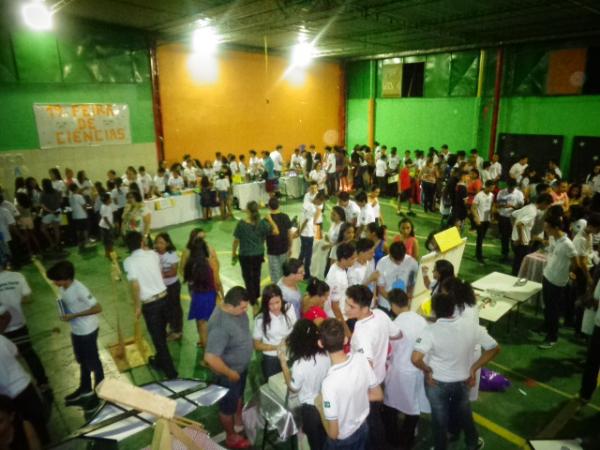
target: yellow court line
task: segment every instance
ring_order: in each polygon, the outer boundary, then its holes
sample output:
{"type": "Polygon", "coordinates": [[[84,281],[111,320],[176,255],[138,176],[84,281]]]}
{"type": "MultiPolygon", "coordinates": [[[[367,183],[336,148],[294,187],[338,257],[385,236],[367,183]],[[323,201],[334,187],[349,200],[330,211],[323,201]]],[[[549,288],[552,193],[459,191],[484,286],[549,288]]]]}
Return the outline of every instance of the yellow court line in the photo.
{"type": "Polygon", "coordinates": [[[473,417],[476,423],[482,426],[492,432],[496,434],[505,440],[514,444],[518,447],[522,449],[528,449],[530,448],[527,442],[527,440],[490,420],[474,412],[473,413],[473,417]]]}
{"type": "MultiPolygon", "coordinates": [[[[566,398],[571,399],[577,398],[577,395],[567,393],[542,382],[537,381],[533,378],[515,371],[494,361],[491,361],[490,364],[506,372],[523,379],[528,379],[533,381],[539,386],[566,398]]],[[[600,407],[592,403],[588,403],[584,405],[600,412],[600,407]]]]}

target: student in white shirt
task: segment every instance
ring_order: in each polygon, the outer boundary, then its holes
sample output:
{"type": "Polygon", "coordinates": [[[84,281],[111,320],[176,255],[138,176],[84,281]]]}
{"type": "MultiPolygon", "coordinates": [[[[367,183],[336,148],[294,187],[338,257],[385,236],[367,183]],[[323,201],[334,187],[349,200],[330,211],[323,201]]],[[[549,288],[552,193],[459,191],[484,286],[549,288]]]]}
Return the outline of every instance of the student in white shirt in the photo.
{"type": "Polygon", "coordinates": [[[500,190],[496,196],[496,202],[498,210],[498,226],[501,243],[501,249],[502,255],[505,260],[508,259],[509,251],[509,245],[511,240],[512,226],[511,218],[512,212],[520,208],[524,205],[524,197],[521,191],[516,188],[517,183],[513,178],[507,179],[506,188],[500,190]]]}
{"type": "Polygon", "coordinates": [[[215,188],[217,191],[221,216],[221,219],[224,220],[228,218],[233,218],[233,213],[231,208],[230,195],[230,187],[231,187],[229,179],[224,172],[220,172],[216,181],[215,182],[215,188]]]}
{"type": "Polygon", "coordinates": [[[375,212],[374,212],[373,208],[369,202],[367,195],[364,191],[359,191],[355,197],[356,203],[360,209],[357,220],[357,228],[358,226],[357,234],[360,238],[366,236],[366,228],[368,224],[376,222],[375,212]]]}
{"type": "Polygon", "coordinates": [[[325,243],[326,248],[330,248],[329,257],[330,261],[335,260],[335,255],[336,245],[338,244],[340,235],[341,228],[345,223],[345,213],[343,209],[339,206],[334,206],[331,211],[330,218],[330,227],[324,237],[325,243]]]}
{"type": "Polygon", "coordinates": [[[425,413],[430,413],[431,409],[425,393],[423,373],[411,363],[411,356],[417,339],[427,326],[427,321],[420,315],[410,309],[410,301],[405,292],[400,289],[393,289],[389,294],[388,299],[391,305],[392,312],[395,317],[393,324],[401,333],[400,339],[391,341],[391,354],[385,378],[384,405],[382,414],[388,442],[395,447],[410,449],[413,445],[420,414],[425,413]],[[401,427],[398,421],[398,412],[403,413],[404,417],[401,427]]]}
{"type": "Polygon", "coordinates": [[[67,260],[57,263],[47,271],[46,276],[59,288],[60,294],[59,304],[60,320],[68,322],[71,328],[71,339],[76,360],[80,367],[80,380],[79,387],[73,392],[65,397],[65,403],[74,404],[80,400],[94,396],[91,377],[93,372],[96,387],[104,378],[104,372],[99,356],[97,343],[99,328],[99,322],[98,315],[103,309],[84,284],[75,279],[75,270],[73,264],[67,260]]]}
{"type": "Polygon", "coordinates": [[[165,232],[156,235],[154,244],[155,250],[159,256],[160,265],[162,277],[167,290],[168,315],[167,320],[169,327],[169,331],[168,340],[179,340],[182,338],[183,318],[183,313],[181,305],[181,284],[178,277],[179,257],[169,234],[165,232]]]}
{"type": "Polygon", "coordinates": [[[282,154],[283,148],[281,145],[277,145],[275,149],[269,155],[273,162],[273,169],[276,175],[276,176],[280,176],[283,169],[284,162],[282,154]]]}
{"type": "Polygon", "coordinates": [[[323,194],[325,194],[327,175],[326,171],[322,167],[322,162],[317,162],[314,167],[309,174],[309,181],[317,183],[317,190],[323,194]]]}
{"type": "Polygon", "coordinates": [[[315,237],[315,225],[319,220],[321,213],[320,207],[326,199],[322,193],[318,193],[312,202],[305,202],[303,205],[303,215],[302,222],[298,231],[300,238],[301,249],[300,250],[299,259],[303,262],[305,270],[305,278],[311,278],[310,269],[312,258],[313,244],[315,237]]]}
{"type": "Polygon", "coordinates": [[[356,243],[356,249],[357,255],[356,260],[352,266],[347,271],[349,285],[363,285],[368,287],[371,292],[371,299],[373,300],[376,290],[376,284],[379,274],[375,269],[375,261],[374,259],[375,245],[372,240],[365,238],[361,238],[356,243]]]}
{"type": "Polygon", "coordinates": [[[311,321],[306,319],[301,319],[295,324],[293,329],[286,341],[287,348],[292,365],[290,371],[285,352],[281,350],[278,354],[285,381],[290,392],[297,393],[301,406],[300,410],[302,429],[307,438],[311,449],[323,449],[327,436],[315,404],[315,399],[320,393],[322,383],[326,376],[331,365],[330,360],[323,348],[318,346],[319,334],[319,327],[311,321]]]}
{"type": "Polygon", "coordinates": [[[271,376],[281,372],[281,365],[278,358],[277,353],[280,346],[285,345],[285,341],[291,332],[294,325],[297,320],[296,312],[292,305],[284,301],[281,290],[275,283],[267,286],[263,289],[261,301],[261,312],[256,317],[253,335],[254,345],[255,350],[262,352],[262,361],[261,365],[264,378],[267,381],[271,376]]]}
{"type": "Polygon", "coordinates": [[[222,156],[221,152],[216,152],[215,155],[215,160],[212,165],[212,167],[215,173],[219,173],[221,171],[223,164],[222,160],[222,156]]]}
{"type": "MultiPolygon", "coordinates": [[[[0,395],[5,396],[10,398],[18,415],[33,426],[43,444],[49,444],[49,435],[46,426],[46,420],[45,413],[46,409],[37,393],[29,375],[23,368],[18,359],[18,350],[15,344],[5,337],[0,334],[0,395]]],[[[5,314],[0,304],[0,316],[5,314]]],[[[14,448],[9,446],[5,448],[14,448]]],[[[4,433],[2,437],[6,437],[4,433]]]]}
{"type": "Polygon", "coordinates": [[[432,431],[435,450],[447,449],[449,419],[454,418],[461,426],[465,434],[465,440],[468,449],[478,450],[484,447],[484,441],[479,436],[473,418],[468,395],[470,386],[475,384],[477,371],[494,358],[500,350],[496,341],[491,338],[484,327],[456,316],[454,298],[446,294],[438,294],[432,297],[432,309],[437,319],[435,323],[424,329],[417,339],[411,359],[414,365],[424,372],[426,394],[431,406],[432,414],[432,431]],[[475,363],[471,363],[474,347],[480,344],[484,352],[475,363]]]}
{"type": "Polygon", "coordinates": [[[165,168],[159,168],[156,175],[155,175],[152,183],[153,193],[158,196],[162,196],[166,190],[165,175],[165,168]]]}
{"type": "Polygon", "coordinates": [[[264,169],[263,160],[257,156],[256,150],[250,150],[249,169],[249,176],[253,179],[258,178],[262,173],[264,169]]]}
{"type": "Polygon", "coordinates": [[[545,211],[552,203],[552,198],[548,193],[539,195],[535,204],[529,204],[517,210],[512,212],[511,216],[514,221],[511,235],[514,257],[512,272],[514,276],[518,275],[522,261],[527,254],[532,236],[531,231],[534,225],[538,211],[545,211]]]}
{"type": "Polygon", "coordinates": [[[245,155],[239,155],[238,160],[239,158],[238,167],[239,173],[244,183],[246,181],[247,173],[247,167],[245,161],[245,155]]]}
{"type": "Polygon", "coordinates": [[[111,254],[113,250],[114,240],[114,214],[112,204],[112,196],[106,191],[101,197],[101,205],[99,213],[100,215],[100,220],[98,224],[100,231],[101,240],[102,240],[105,251],[106,258],[111,259],[111,254]]]}
{"type": "Polygon", "coordinates": [[[80,251],[84,248],[88,238],[88,223],[87,204],[85,198],[79,192],[79,188],[74,183],[69,186],[70,195],[69,196],[69,203],[71,210],[71,214],[74,230],[75,230],[76,238],[80,251]]]}
{"type": "Polygon", "coordinates": [[[148,198],[151,193],[153,183],[153,179],[151,175],[147,173],[144,166],[139,166],[138,170],[138,174],[139,174],[138,178],[140,185],[144,198],[148,198]]]}
{"type": "MultiPolygon", "coordinates": [[[[390,340],[399,338],[402,333],[395,327],[387,314],[379,309],[371,310],[372,293],[365,285],[352,285],[346,291],[345,311],[349,320],[356,320],[354,326],[353,333],[350,343],[352,353],[366,356],[375,374],[376,382],[381,385],[385,379],[387,358],[390,340]]],[[[369,428],[369,436],[370,448],[385,448],[384,430],[381,415],[382,404],[381,400],[370,403],[370,410],[367,420],[369,428]]]]}
{"type": "Polygon", "coordinates": [[[125,241],[129,250],[130,254],[124,261],[123,265],[131,288],[131,294],[137,320],[143,314],[149,334],[156,350],[156,356],[149,359],[150,366],[164,372],[168,379],[177,378],[177,373],[167,346],[167,289],[162,277],[160,265],[160,259],[157,253],[145,247],[143,235],[138,231],[130,231],[125,236],[125,241]]]}
{"type": "Polygon", "coordinates": [[[556,210],[561,212],[548,211],[544,218],[544,230],[550,241],[548,252],[548,259],[543,271],[542,292],[544,303],[544,314],[546,331],[547,335],[544,343],[539,346],[540,349],[550,349],[556,344],[558,337],[560,309],[569,279],[571,268],[577,264],[575,247],[572,242],[562,230],[563,226],[563,220],[562,211],[556,207],[552,207],[556,210]]]}
{"type": "Polygon", "coordinates": [[[329,196],[335,195],[337,191],[336,180],[336,158],[335,153],[329,146],[326,151],[325,158],[325,167],[327,174],[327,187],[329,196]]]}
{"type": "Polygon", "coordinates": [[[378,306],[387,311],[391,310],[387,297],[392,289],[402,286],[409,296],[412,296],[416,279],[418,268],[418,263],[414,258],[406,253],[406,248],[402,242],[393,242],[390,247],[388,255],[381,258],[376,267],[376,269],[379,274],[377,285],[378,299],[378,306]]]}
{"type": "Polygon", "coordinates": [[[489,170],[491,176],[494,181],[499,181],[502,175],[502,166],[498,159],[500,159],[498,154],[494,153],[492,156],[492,161],[489,170]]]}
{"type": "Polygon", "coordinates": [[[316,405],[319,410],[328,438],[324,448],[333,449],[342,448],[361,449],[366,448],[369,434],[368,427],[366,423],[370,408],[370,402],[377,402],[383,400],[383,393],[373,370],[365,356],[359,353],[353,353],[346,355],[343,350],[347,340],[342,323],[333,319],[325,320],[319,330],[320,334],[319,345],[326,350],[331,362],[331,366],[322,384],[321,391],[321,398],[315,401],[316,405]]]}
{"type": "Polygon", "coordinates": [[[391,150],[391,154],[389,158],[388,159],[388,167],[389,171],[393,174],[397,174],[398,168],[400,164],[400,159],[397,155],[397,148],[392,146],[391,150]]]}
{"type": "Polygon", "coordinates": [[[360,213],[360,208],[355,201],[351,200],[348,192],[343,191],[338,194],[338,205],[342,207],[345,211],[346,221],[356,227],[357,225],[358,217],[360,213]]]}
{"type": "Polygon", "coordinates": [[[520,183],[523,173],[528,165],[528,157],[523,155],[519,159],[516,163],[512,165],[509,171],[509,176],[517,181],[518,185],[520,183]]]}
{"type": "Polygon", "coordinates": [[[305,278],[304,268],[302,263],[299,259],[291,258],[283,263],[282,270],[282,276],[277,283],[282,292],[283,300],[294,308],[297,318],[302,317],[302,295],[298,284],[305,278]]]}
{"type": "Polygon", "coordinates": [[[478,192],[475,196],[472,203],[471,210],[477,233],[476,246],[476,259],[482,264],[484,264],[484,260],[482,250],[483,246],[483,242],[489,226],[492,214],[492,209],[494,197],[493,191],[495,184],[495,182],[491,180],[485,181],[484,189],[478,192]]]}
{"type": "Polygon", "coordinates": [[[334,318],[343,323],[347,335],[350,336],[350,330],[346,322],[344,305],[345,301],[345,292],[349,285],[347,270],[353,265],[356,258],[356,254],[355,247],[349,243],[340,243],[336,250],[337,261],[331,265],[326,277],[326,282],[330,288],[330,295],[328,300],[325,305],[325,311],[329,318],[334,318]]]}
{"type": "Polygon", "coordinates": [[[41,391],[47,391],[49,388],[47,375],[39,357],[33,347],[26,322],[26,318],[22,309],[22,304],[28,302],[32,292],[25,277],[20,273],[6,270],[7,261],[0,258],[0,307],[4,307],[6,311],[10,316],[9,320],[4,327],[0,326],[0,333],[3,334],[17,345],[20,354],[27,364],[41,391]]]}
{"type": "Polygon", "coordinates": [[[167,184],[170,192],[172,193],[176,193],[182,190],[183,190],[185,185],[184,180],[181,176],[179,170],[176,169],[172,171],[172,172],[167,184]]]}
{"type": "Polygon", "coordinates": [[[387,156],[383,153],[380,158],[376,161],[375,166],[375,176],[377,185],[381,191],[385,191],[387,184],[387,167],[388,169],[387,156]]]}

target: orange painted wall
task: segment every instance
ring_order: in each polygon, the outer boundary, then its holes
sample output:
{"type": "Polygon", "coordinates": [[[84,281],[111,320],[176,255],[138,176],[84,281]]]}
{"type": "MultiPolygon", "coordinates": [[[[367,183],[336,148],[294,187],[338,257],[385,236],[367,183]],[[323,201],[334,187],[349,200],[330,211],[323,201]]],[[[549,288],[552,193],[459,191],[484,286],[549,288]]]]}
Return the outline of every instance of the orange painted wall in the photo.
{"type": "Polygon", "coordinates": [[[269,56],[266,70],[264,54],[235,51],[222,52],[218,58],[218,77],[214,83],[202,83],[193,78],[188,67],[189,49],[181,44],[170,44],[159,47],[157,53],[160,76],[160,89],[164,134],[165,156],[168,161],[178,160],[186,152],[201,160],[214,159],[215,151],[238,154],[246,153],[251,149],[271,149],[282,143],[287,157],[298,144],[314,144],[319,148],[328,145],[338,144],[338,134],[341,126],[339,117],[341,69],[339,64],[328,62],[317,62],[307,69],[304,83],[295,86],[282,77],[289,63],[285,58],[269,56]]]}

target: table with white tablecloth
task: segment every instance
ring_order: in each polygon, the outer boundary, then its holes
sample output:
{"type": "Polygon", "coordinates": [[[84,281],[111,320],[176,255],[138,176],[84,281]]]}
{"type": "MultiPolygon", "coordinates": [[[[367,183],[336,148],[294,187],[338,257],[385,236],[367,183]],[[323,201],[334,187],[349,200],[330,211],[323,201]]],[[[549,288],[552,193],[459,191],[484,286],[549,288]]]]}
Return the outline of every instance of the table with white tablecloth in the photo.
{"type": "Polygon", "coordinates": [[[202,218],[202,210],[199,201],[199,196],[192,190],[182,191],[181,195],[175,195],[167,197],[161,197],[144,201],[146,207],[151,213],[151,229],[156,229],[200,219],[202,218]]]}
{"type": "Polygon", "coordinates": [[[547,257],[545,253],[538,251],[526,255],[521,264],[518,274],[519,278],[525,278],[532,281],[538,282],[542,282],[543,275],[543,271],[547,261],[547,257]]]}
{"type": "Polygon", "coordinates": [[[281,193],[289,198],[300,198],[304,196],[305,190],[305,181],[303,177],[299,176],[287,176],[279,178],[279,190],[281,193]]]}
{"type": "Polygon", "coordinates": [[[264,181],[253,182],[240,184],[234,184],[232,187],[233,193],[233,197],[238,199],[239,209],[246,209],[247,203],[251,201],[256,201],[259,205],[263,205],[267,203],[269,198],[268,194],[267,194],[264,181]]]}

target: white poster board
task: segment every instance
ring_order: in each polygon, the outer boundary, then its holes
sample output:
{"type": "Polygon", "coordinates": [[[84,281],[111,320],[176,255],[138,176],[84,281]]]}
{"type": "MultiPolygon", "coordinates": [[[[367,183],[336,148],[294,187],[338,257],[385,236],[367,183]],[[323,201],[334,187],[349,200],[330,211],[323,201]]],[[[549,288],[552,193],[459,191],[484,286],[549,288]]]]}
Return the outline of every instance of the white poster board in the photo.
{"type": "Polygon", "coordinates": [[[50,104],[43,104],[35,103],[33,107],[39,139],[40,148],[80,147],[102,145],[118,145],[131,143],[130,118],[130,112],[127,104],[96,103],[50,104]]]}

